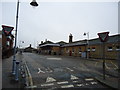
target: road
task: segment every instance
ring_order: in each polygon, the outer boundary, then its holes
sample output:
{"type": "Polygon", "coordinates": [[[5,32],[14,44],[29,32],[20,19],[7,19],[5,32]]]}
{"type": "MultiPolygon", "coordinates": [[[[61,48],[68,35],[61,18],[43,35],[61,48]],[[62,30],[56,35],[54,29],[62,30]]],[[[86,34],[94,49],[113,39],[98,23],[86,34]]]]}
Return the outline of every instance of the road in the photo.
{"type": "MultiPolygon", "coordinates": [[[[31,53],[24,53],[22,57],[24,62],[26,62],[27,65],[29,69],[30,73],[32,77],[32,79],[33,87],[40,88],[47,88],[51,89],[60,88],[92,88],[92,90],[96,89],[97,88],[109,88],[109,90],[110,90],[110,88],[98,82],[94,77],[101,75],[102,71],[102,65],[101,61],[91,61],[74,57],[55,56],[45,55],[39,55],[31,53]]],[[[106,75],[106,76],[110,77],[107,75],[106,75]]]]}

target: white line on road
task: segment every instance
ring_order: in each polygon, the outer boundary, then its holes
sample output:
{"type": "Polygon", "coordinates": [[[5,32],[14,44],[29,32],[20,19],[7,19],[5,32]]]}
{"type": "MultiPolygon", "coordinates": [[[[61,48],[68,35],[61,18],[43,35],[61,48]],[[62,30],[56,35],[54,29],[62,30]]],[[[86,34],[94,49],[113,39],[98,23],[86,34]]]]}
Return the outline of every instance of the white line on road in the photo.
{"type": "Polygon", "coordinates": [[[69,70],[72,72],[75,71],[67,67],[65,68],[69,70]]]}
{"type": "Polygon", "coordinates": [[[41,73],[46,73],[43,71],[39,68],[38,67],[39,72],[38,70],[38,74],[41,73]]]}
{"type": "Polygon", "coordinates": [[[118,66],[111,61],[111,62],[116,68],[113,69],[118,69],[118,66]]]}
{"type": "Polygon", "coordinates": [[[86,86],[90,84],[86,83],[85,83],[86,86]]]}
{"type": "Polygon", "coordinates": [[[68,81],[65,81],[61,82],[57,82],[57,84],[64,84],[68,83],[68,81]]]}
{"type": "Polygon", "coordinates": [[[77,86],[82,87],[80,86],[84,86],[84,84],[77,84],[77,86]]]}
{"type": "Polygon", "coordinates": [[[79,79],[79,78],[73,75],[71,75],[71,80],[74,80],[79,79]]]}
{"type": "Polygon", "coordinates": [[[109,68],[105,62],[105,67],[108,69],[110,69],[110,66],[109,68]]]}
{"type": "Polygon", "coordinates": [[[95,80],[92,78],[87,78],[84,80],[89,81],[95,80]]]}
{"type": "Polygon", "coordinates": [[[63,85],[65,86],[61,86],[61,88],[70,88],[75,86],[73,85],[63,85]]]}
{"type": "Polygon", "coordinates": [[[97,84],[97,82],[91,82],[91,84],[97,84]]]}
{"type": "Polygon", "coordinates": [[[55,84],[53,83],[49,83],[51,84],[41,84],[42,87],[47,86],[51,86],[55,84]]]}
{"type": "Polygon", "coordinates": [[[62,58],[46,58],[49,60],[62,60],[62,58]]]}

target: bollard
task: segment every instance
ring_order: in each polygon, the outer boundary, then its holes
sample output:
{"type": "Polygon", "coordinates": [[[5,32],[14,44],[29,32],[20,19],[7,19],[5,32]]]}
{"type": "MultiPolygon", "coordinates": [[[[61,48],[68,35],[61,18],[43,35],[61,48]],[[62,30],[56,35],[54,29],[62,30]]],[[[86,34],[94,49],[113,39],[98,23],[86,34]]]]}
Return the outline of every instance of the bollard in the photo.
{"type": "Polygon", "coordinates": [[[16,64],[16,60],[13,60],[12,72],[13,75],[15,75],[16,64]]]}
{"type": "Polygon", "coordinates": [[[16,68],[15,72],[16,70],[15,75],[15,80],[18,81],[19,79],[19,61],[16,61],[16,68]]]}

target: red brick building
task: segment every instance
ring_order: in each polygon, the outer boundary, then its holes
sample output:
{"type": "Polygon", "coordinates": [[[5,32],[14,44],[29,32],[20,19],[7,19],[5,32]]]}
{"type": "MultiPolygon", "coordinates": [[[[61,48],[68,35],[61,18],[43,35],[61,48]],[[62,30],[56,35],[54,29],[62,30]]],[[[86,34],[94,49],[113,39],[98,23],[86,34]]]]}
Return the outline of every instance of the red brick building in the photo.
{"type": "Polygon", "coordinates": [[[88,40],[73,41],[72,39],[73,37],[71,33],[69,36],[69,43],[65,43],[61,45],[58,43],[53,43],[52,41],[52,44],[49,40],[50,43],[47,43],[39,44],[39,51],[43,53],[44,54],[52,54],[56,53],[57,55],[61,54],[59,55],[72,56],[77,56],[83,58],[87,58],[87,54],[89,58],[95,58],[100,59],[102,58],[102,54],[104,51],[105,55],[105,58],[108,59],[116,59],[118,58],[118,54],[120,50],[120,34],[109,36],[109,38],[107,42],[105,44],[105,49],[103,52],[103,48],[102,43],[99,38],[97,38],[89,40],[89,47],[87,41],[88,40]]]}
{"type": "Polygon", "coordinates": [[[2,58],[5,58],[11,56],[13,53],[13,47],[14,37],[11,33],[8,35],[6,35],[2,30],[2,58]]]}

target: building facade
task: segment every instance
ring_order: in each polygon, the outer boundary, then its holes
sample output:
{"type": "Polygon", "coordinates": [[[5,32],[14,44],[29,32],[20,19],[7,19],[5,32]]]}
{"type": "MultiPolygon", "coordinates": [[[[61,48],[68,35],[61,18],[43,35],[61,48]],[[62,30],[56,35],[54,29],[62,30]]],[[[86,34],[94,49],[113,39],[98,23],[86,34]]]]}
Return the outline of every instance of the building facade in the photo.
{"type": "Polygon", "coordinates": [[[14,50],[13,49],[14,36],[10,33],[11,34],[7,35],[2,31],[2,58],[4,58],[8,57],[12,55],[14,50]]]}
{"type": "Polygon", "coordinates": [[[101,58],[103,58],[103,54],[106,59],[116,59],[118,58],[118,54],[120,51],[120,34],[109,36],[108,41],[104,43],[104,46],[103,44],[100,40],[99,38],[92,39],[88,41],[86,40],[74,41],[74,43],[72,39],[73,37],[71,33],[69,36],[69,43],[65,43],[61,45],[58,42],[57,44],[52,42],[53,43],[43,43],[39,45],[39,51],[43,54],[52,54],[57,55],[72,56],[84,58],[87,58],[87,54],[89,58],[103,59],[101,58]],[[89,45],[88,43],[89,41],[89,45]],[[103,48],[104,47],[106,48],[103,48]]]}

